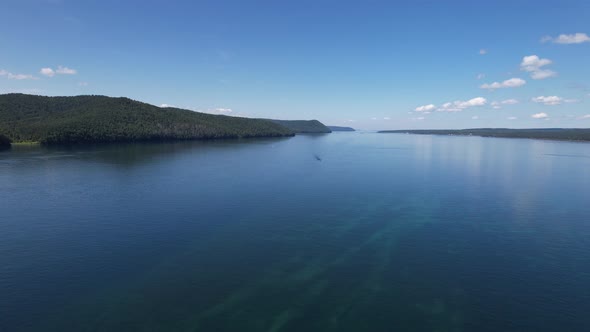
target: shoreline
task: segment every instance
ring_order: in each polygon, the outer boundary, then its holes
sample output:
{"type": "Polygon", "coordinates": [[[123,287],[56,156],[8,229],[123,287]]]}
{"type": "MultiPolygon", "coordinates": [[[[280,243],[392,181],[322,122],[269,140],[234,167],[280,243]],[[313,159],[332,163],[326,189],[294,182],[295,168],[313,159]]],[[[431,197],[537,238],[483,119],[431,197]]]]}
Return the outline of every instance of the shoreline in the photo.
{"type": "Polygon", "coordinates": [[[547,129],[482,129],[434,130],[387,130],[377,131],[377,133],[384,134],[402,134],[427,135],[468,137],[470,136],[490,138],[525,139],[547,140],[551,141],[574,142],[590,142],[590,129],[580,128],[571,129],[557,128],[549,128],[547,129]]]}

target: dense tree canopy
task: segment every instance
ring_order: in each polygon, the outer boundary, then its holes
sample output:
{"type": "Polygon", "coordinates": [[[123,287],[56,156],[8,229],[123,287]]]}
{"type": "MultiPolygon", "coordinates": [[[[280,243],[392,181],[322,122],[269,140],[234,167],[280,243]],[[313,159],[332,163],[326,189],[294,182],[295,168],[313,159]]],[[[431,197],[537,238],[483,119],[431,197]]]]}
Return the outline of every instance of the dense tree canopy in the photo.
{"type": "Polygon", "coordinates": [[[254,119],[207,114],[174,108],[163,108],[125,98],[116,98],[101,96],[51,97],[17,94],[0,95],[0,131],[14,142],[32,141],[47,144],[106,142],[164,140],[179,139],[183,140],[194,139],[233,138],[291,136],[295,133],[292,130],[268,120],[254,119]]]}
{"type": "Polygon", "coordinates": [[[329,133],[332,131],[318,120],[270,120],[276,123],[286,127],[296,133],[329,133]]]}

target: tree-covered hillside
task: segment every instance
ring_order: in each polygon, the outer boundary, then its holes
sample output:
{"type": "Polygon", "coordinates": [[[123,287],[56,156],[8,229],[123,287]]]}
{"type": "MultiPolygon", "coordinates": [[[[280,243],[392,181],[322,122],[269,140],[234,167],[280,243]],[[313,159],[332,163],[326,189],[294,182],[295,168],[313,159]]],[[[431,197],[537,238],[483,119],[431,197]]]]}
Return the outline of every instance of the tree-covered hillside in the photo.
{"type": "Polygon", "coordinates": [[[317,120],[269,120],[286,127],[296,133],[331,133],[331,130],[319,121],[317,120]]]}
{"type": "Polygon", "coordinates": [[[294,134],[292,130],[267,120],[245,118],[206,114],[175,108],[163,108],[125,98],[116,98],[100,96],[49,97],[19,94],[0,95],[0,132],[14,142],[32,141],[47,144],[58,144],[131,141],[204,139],[291,136],[294,134]]]}

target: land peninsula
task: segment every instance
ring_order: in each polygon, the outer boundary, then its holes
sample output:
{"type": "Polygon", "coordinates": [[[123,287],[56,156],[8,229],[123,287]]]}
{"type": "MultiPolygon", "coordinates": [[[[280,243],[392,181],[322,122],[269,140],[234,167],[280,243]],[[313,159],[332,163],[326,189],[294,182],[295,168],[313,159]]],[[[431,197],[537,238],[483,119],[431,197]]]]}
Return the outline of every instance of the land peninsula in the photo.
{"type": "Polygon", "coordinates": [[[339,131],[346,132],[352,132],[356,131],[355,129],[351,127],[335,126],[327,126],[331,131],[336,132],[341,132],[339,131]]]}
{"type": "Polygon", "coordinates": [[[0,94],[0,131],[4,136],[0,141],[1,145],[6,146],[13,142],[35,142],[48,145],[55,144],[105,143],[122,142],[180,140],[293,136],[296,132],[330,132],[327,128],[317,120],[307,121],[285,121],[247,118],[203,113],[171,107],[164,108],[122,97],[119,98],[93,95],[65,97],[51,97],[21,94],[0,94]]]}

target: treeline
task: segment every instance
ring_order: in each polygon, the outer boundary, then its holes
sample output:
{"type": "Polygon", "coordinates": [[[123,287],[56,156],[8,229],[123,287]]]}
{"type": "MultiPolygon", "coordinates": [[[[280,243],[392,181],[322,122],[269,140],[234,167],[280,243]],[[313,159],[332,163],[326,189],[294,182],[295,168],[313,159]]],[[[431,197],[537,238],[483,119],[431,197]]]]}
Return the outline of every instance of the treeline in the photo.
{"type": "Polygon", "coordinates": [[[491,128],[480,128],[476,129],[446,130],[391,130],[379,131],[379,133],[400,133],[419,134],[442,135],[478,136],[485,137],[520,138],[546,139],[555,140],[588,141],[590,141],[590,129],[566,128],[556,128],[518,129],[491,128]]]}
{"type": "Polygon", "coordinates": [[[271,121],[201,113],[175,108],[163,108],[125,98],[116,98],[100,96],[50,97],[17,94],[0,95],[0,132],[14,142],[37,142],[45,144],[97,143],[106,142],[180,140],[200,139],[293,136],[294,131],[271,121]]]}
{"type": "Polygon", "coordinates": [[[317,120],[269,120],[283,126],[291,130],[296,133],[331,133],[330,129],[319,121],[317,120]]]}

